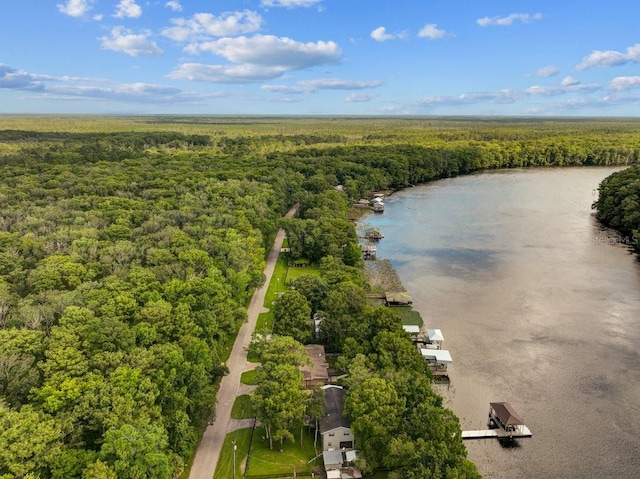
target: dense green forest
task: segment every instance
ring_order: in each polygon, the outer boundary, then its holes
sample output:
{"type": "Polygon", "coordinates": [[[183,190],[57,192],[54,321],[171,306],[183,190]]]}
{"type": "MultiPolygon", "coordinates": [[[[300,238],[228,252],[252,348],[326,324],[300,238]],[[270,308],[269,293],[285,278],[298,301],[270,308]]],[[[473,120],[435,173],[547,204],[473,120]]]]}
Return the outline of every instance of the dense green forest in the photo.
{"type": "Polygon", "coordinates": [[[609,176],[600,184],[598,200],[592,206],[597,209],[597,217],[602,223],[619,231],[623,235],[620,241],[635,247],[636,251],[640,251],[640,167],[634,166],[625,170],[617,172],[609,176]]]}
{"type": "MultiPolygon", "coordinates": [[[[244,318],[249,294],[262,283],[266,253],[280,224],[287,230],[295,254],[321,264],[322,283],[300,280],[297,291],[307,291],[305,315],[321,309],[328,317],[321,337],[331,351],[342,352],[341,366],[351,373],[349,409],[370,465],[395,469],[399,477],[477,477],[458,436],[459,424],[429,387],[428,378],[390,316],[365,306],[366,285],[359,270],[360,258],[353,225],[345,219],[350,201],[378,190],[393,189],[484,169],[541,166],[634,164],[640,157],[640,120],[433,119],[152,117],[0,117],[0,478],[177,478],[191,455],[210,414],[229,345],[244,318]],[[301,203],[300,218],[282,221],[282,215],[295,203],[301,203]]],[[[293,316],[275,327],[303,342],[310,339],[293,316]]]]}

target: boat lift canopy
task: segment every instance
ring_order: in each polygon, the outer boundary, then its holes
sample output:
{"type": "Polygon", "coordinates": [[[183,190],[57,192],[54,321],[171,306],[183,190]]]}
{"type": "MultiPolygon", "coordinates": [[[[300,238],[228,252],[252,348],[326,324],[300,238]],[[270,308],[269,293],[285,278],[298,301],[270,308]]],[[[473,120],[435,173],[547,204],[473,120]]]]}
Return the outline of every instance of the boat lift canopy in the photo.
{"type": "Polygon", "coordinates": [[[423,357],[428,360],[431,360],[437,363],[442,364],[453,363],[452,358],[449,351],[447,350],[429,349],[423,348],[420,350],[423,357]]]}
{"type": "Polygon", "coordinates": [[[430,341],[444,341],[444,338],[442,333],[440,329],[427,329],[427,334],[430,341]]]}
{"type": "Polygon", "coordinates": [[[420,331],[420,327],[417,325],[403,325],[403,330],[408,333],[411,334],[418,334],[420,331]]]}

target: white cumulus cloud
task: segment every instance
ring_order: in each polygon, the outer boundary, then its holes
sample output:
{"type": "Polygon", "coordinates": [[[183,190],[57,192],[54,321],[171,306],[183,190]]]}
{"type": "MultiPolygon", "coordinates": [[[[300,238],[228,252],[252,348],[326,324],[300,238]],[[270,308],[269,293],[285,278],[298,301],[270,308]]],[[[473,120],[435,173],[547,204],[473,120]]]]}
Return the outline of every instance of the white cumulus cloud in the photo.
{"type": "Polygon", "coordinates": [[[308,92],[304,87],[297,85],[289,86],[291,85],[264,85],[260,87],[263,90],[271,93],[286,94],[302,94],[308,92]]]}
{"type": "Polygon", "coordinates": [[[621,52],[612,50],[602,51],[598,50],[594,51],[589,55],[583,58],[583,61],[575,67],[580,71],[596,67],[609,67],[623,65],[629,63],[636,63],[640,62],[640,42],[627,48],[625,52],[621,52]]]}
{"type": "Polygon", "coordinates": [[[545,77],[549,77],[557,75],[559,71],[557,67],[552,65],[548,65],[537,70],[528,76],[545,77]]]}
{"type": "Polygon", "coordinates": [[[133,83],[129,84],[120,84],[113,86],[103,86],[65,85],[49,87],[46,92],[50,98],[54,95],[61,99],[95,99],[114,102],[149,104],[180,104],[198,102],[215,97],[218,95],[190,92],[186,92],[174,87],[144,83],[133,83]]]}
{"type": "Polygon", "coordinates": [[[29,73],[25,71],[16,69],[6,64],[0,63],[0,88],[33,91],[40,91],[45,89],[48,82],[89,82],[91,83],[99,81],[93,78],[89,78],[66,76],[55,76],[29,73]]]}
{"type": "Polygon", "coordinates": [[[164,5],[174,11],[178,12],[183,10],[183,8],[181,4],[178,0],[171,0],[169,1],[164,5]]]}
{"type": "Polygon", "coordinates": [[[490,26],[509,26],[518,21],[524,23],[530,23],[533,21],[541,20],[544,16],[540,13],[531,14],[525,13],[513,13],[505,17],[501,17],[497,16],[493,17],[483,17],[476,20],[477,24],[483,27],[490,26]]]}
{"type": "Polygon", "coordinates": [[[88,13],[91,10],[94,0],[67,0],[67,2],[62,4],[57,5],[58,10],[62,13],[68,15],[72,17],[81,17],[88,13]]]}
{"type": "Polygon", "coordinates": [[[103,85],[106,81],[94,78],[85,78],[69,76],[55,76],[43,74],[36,74],[17,69],[5,64],[0,64],[0,89],[18,90],[33,93],[35,98],[44,97],[50,100],[65,100],[74,99],[79,100],[96,99],[108,101],[118,101],[126,103],[170,104],[187,103],[200,101],[219,96],[215,94],[191,92],[186,92],[175,87],[146,83],[112,84],[103,85]]]}
{"type": "Polygon", "coordinates": [[[304,80],[297,83],[311,91],[322,90],[357,90],[375,88],[379,87],[383,82],[377,80],[371,81],[356,81],[340,79],[317,79],[315,80],[304,80]]]}
{"type": "Polygon", "coordinates": [[[341,58],[341,49],[334,41],[323,41],[302,43],[286,37],[278,37],[270,35],[257,35],[252,37],[241,36],[232,38],[228,37],[209,42],[202,43],[194,47],[191,51],[209,52],[221,56],[234,63],[243,63],[268,67],[276,67],[288,70],[298,70],[320,65],[336,63],[341,58]]]}
{"type": "Polygon", "coordinates": [[[208,52],[222,57],[232,63],[227,65],[210,65],[198,63],[183,63],[167,76],[171,78],[219,83],[237,83],[260,82],[282,77],[286,72],[339,62],[341,51],[336,43],[323,41],[303,43],[284,37],[265,35],[257,35],[252,37],[226,37],[213,41],[190,45],[187,49],[193,53],[208,52]]]}
{"type": "Polygon", "coordinates": [[[262,0],[261,5],[264,7],[282,7],[287,8],[306,7],[310,7],[315,5],[321,2],[323,0],[262,0]]]}
{"type": "Polygon", "coordinates": [[[376,98],[376,95],[371,94],[353,93],[345,98],[346,103],[347,102],[369,102],[376,98]]]}
{"type": "Polygon", "coordinates": [[[163,30],[161,34],[177,42],[204,40],[213,37],[222,37],[250,33],[258,31],[262,25],[262,18],[258,13],[247,10],[242,11],[222,13],[218,16],[208,13],[196,13],[190,18],[186,19],[184,18],[172,19],[173,26],[163,30]]]}
{"type": "Polygon", "coordinates": [[[245,64],[243,65],[208,65],[197,63],[182,63],[173,71],[167,75],[169,78],[182,80],[199,81],[215,83],[258,83],[280,77],[286,72],[286,69],[281,67],[269,67],[245,64]]]}
{"type": "Polygon", "coordinates": [[[425,25],[418,33],[418,37],[425,38],[436,39],[444,37],[447,33],[446,31],[437,27],[437,24],[431,23],[425,25]]]}
{"type": "Polygon", "coordinates": [[[100,39],[102,48],[118,52],[122,52],[135,57],[141,55],[161,55],[163,52],[154,41],[150,40],[151,32],[147,31],[140,33],[134,33],[130,30],[123,27],[116,27],[111,30],[111,37],[104,36],[100,39]]]}
{"type": "Polygon", "coordinates": [[[611,80],[609,87],[610,89],[619,91],[632,89],[640,87],[640,76],[623,76],[621,77],[617,77],[611,80]]]}
{"type": "Polygon", "coordinates": [[[573,93],[591,93],[601,89],[601,86],[596,84],[588,84],[584,85],[580,83],[580,81],[572,77],[566,77],[561,81],[559,86],[533,86],[525,89],[524,93],[533,96],[555,96],[573,93]]]}
{"type": "Polygon", "coordinates": [[[117,6],[115,15],[114,16],[118,18],[139,18],[142,14],[142,9],[139,5],[135,3],[135,0],[120,0],[117,6]]]}
{"type": "Polygon", "coordinates": [[[407,34],[403,32],[396,34],[391,34],[387,32],[385,26],[380,26],[372,31],[370,34],[371,38],[379,42],[382,42],[390,40],[399,39],[403,39],[407,37],[407,34]]]}
{"type": "Polygon", "coordinates": [[[359,90],[376,88],[383,84],[379,80],[369,81],[356,81],[340,79],[315,79],[313,80],[304,80],[298,81],[294,86],[282,85],[265,85],[261,87],[262,90],[274,93],[286,93],[290,94],[311,93],[321,90],[359,90]]]}
{"type": "Polygon", "coordinates": [[[564,78],[561,83],[561,86],[566,87],[578,85],[580,82],[576,79],[570,76],[568,76],[564,78]]]}
{"type": "Polygon", "coordinates": [[[13,68],[8,65],[0,63],[0,89],[10,89],[30,91],[39,91],[44,89],[44,85],[43,81],[49,79],[49,77],[41,75],[31,74],[27,72],[13,68]]]}

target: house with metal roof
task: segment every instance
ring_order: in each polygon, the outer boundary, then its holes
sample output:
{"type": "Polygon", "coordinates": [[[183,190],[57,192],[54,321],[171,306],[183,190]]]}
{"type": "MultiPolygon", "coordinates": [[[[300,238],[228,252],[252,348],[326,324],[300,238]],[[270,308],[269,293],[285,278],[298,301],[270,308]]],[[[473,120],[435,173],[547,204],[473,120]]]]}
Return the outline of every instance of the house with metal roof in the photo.
{"type": "Polygon", "coordinates": [[[402,326],[404,331],[409,334],[412,339],[417,339],[420,332],[420,326],[416,325],[404,325],[402,326]]]}

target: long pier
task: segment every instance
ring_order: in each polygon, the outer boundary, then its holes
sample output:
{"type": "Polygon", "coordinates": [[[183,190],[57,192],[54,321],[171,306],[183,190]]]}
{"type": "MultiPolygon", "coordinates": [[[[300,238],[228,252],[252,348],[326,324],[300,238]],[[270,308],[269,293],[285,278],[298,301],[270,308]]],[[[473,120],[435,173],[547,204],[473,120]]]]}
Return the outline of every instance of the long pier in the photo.
{"type": "Polygon", "coordinates": [[[507,432],[499,428],[494,429],[462,431],[462,440],[477,439],[495,438],[502,439],[506,439],[527,438],[532,437],[532,432],[527,426],[521,425],[517,431],[507,432]]]}

